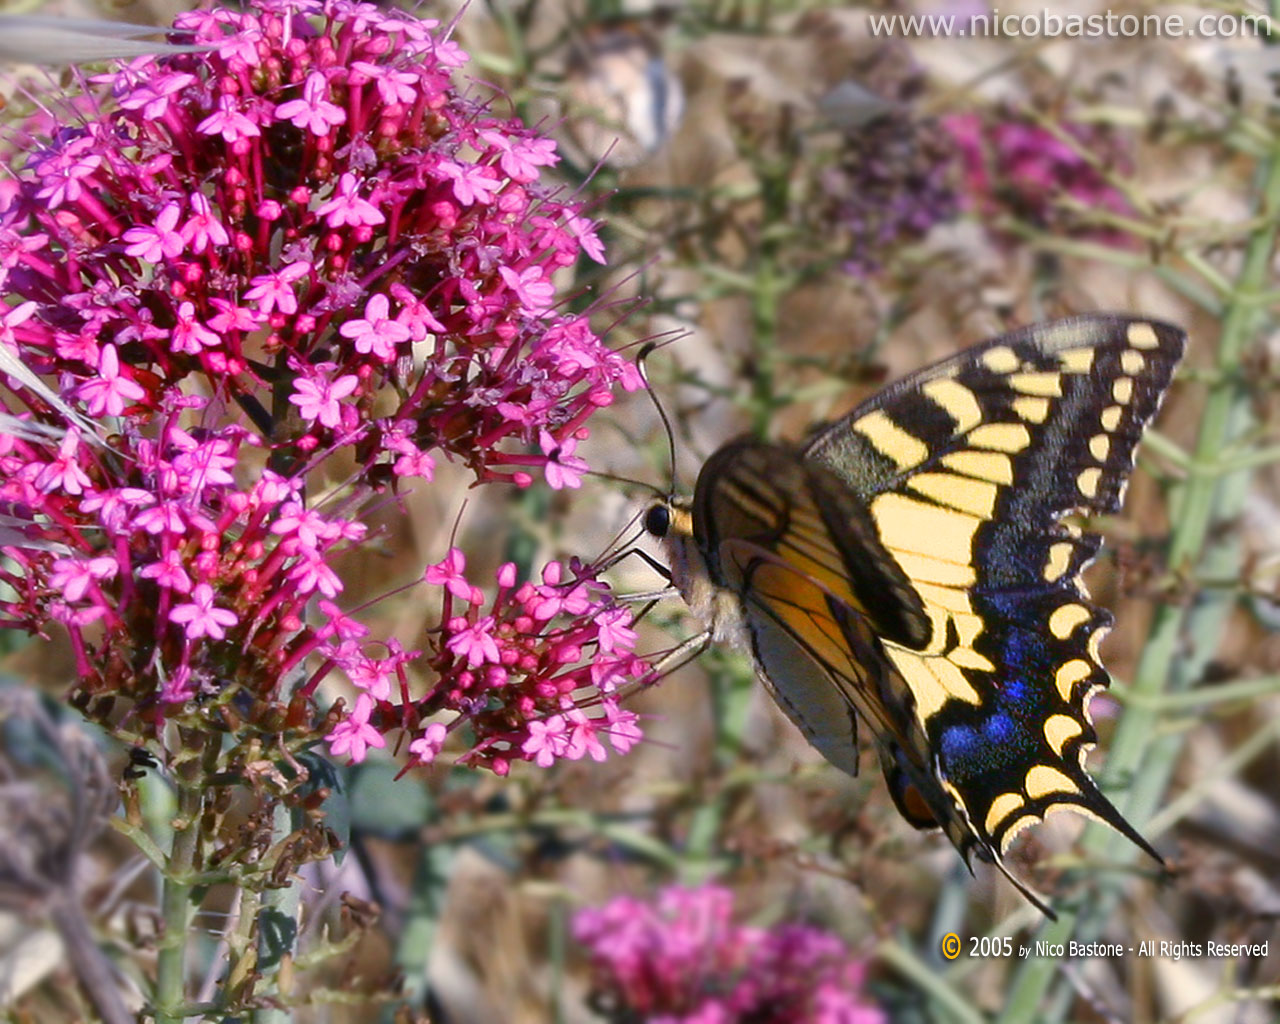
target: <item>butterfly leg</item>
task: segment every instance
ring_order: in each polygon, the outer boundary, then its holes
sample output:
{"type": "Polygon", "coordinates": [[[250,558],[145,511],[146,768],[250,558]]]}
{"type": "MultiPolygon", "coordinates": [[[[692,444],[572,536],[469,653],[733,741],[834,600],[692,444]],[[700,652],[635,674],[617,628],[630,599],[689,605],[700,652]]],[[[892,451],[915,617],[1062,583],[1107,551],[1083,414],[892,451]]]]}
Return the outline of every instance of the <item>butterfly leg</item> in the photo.
{"type": "Polygon", "coordinates": [[[710,647],[713,641],[713,633],[708,629],[683,641],[654,664],[644,682],[648,683],[658,681],[694,660],[710,647]]]}

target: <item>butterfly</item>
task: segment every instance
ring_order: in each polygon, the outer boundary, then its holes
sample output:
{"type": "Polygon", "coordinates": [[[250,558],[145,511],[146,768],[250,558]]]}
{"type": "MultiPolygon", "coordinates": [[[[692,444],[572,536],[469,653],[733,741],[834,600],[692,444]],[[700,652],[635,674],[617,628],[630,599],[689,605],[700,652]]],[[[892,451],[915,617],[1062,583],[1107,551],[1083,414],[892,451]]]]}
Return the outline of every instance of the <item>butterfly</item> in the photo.
{"type": "Polygon", "coordinates": [[[1090,601],[1080,575],[1102,543],[1078,519],[1119,510],[1139,438],[1161,403],[1187,342],[1182,329],[1130,316],[1098,314],[1030,326],[978,344],[892,384],[796,449],[747,438],[731,441],[707,459],[690,501],[670,497],[648,506],[643,527],[665,544],[673,584],[706,626],[705,642],[728,641],[751,655],[757,674],[779,706],[827,760],[851,775],[858,771],[858,722],[872,735],[893,800],[904,818],[917,829],[942,828],[972,869],[972,855],[995,864],[1028,899],[1052,918],[1052,910],[1004,866],[1002,858],[1018,831],[1060,809],[1072,808],[1109,824],[1162,864],[1161,858],[1099,790],[1084,767],[1096,739],[1087,703],[1109,680],[1097,648],[1113,617],[1090,601]]]}

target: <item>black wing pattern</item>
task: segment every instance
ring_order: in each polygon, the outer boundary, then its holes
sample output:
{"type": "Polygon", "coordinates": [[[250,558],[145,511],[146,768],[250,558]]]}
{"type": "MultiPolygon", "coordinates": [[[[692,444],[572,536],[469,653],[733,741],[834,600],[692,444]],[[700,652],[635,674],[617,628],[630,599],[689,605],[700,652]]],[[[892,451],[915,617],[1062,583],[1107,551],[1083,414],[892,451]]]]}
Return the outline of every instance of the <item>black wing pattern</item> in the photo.
{"type": "Polygon", "coordinates": [[[966,856],[973,850],[997,862],[1019,828],[1067,806],[1101,819],[1159,858],[1095,786],[1082,763],[1096,738],[1086,706],[1093,691],[1110,683],[1097,651],[1111,615],[1090,603],[1079,574],[1097,552],[1100,540],[1063,521],[1068,513],[1102,514],[1118,510],[1141,434],[1158,409],[1185,346],[1185,334],[1171,325],[1120,316],[1088,316],[1024,329],[984,343],[894,384],[808,443],[803,455],[835,472],[866,504],[880,539],[922,598],[931,627],[928,642],[913,648],[889,642],[883,649],[906,682],[925,743],[882,743],[886,775],[905,815],[909,788],[917,791],[932,813],[912,820],[919,826],[941,825],[966,856]]]}

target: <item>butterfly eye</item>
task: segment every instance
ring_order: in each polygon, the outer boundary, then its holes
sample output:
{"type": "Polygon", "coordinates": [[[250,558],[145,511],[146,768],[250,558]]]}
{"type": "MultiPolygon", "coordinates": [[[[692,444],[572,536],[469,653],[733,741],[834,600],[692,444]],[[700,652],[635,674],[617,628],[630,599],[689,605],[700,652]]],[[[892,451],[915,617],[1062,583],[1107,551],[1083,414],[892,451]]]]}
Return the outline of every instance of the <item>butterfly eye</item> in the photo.
{"type": "Polygon", "coordinates": [[[671,523],[670,509],[664,504],[654,504],[645,515],[644,524],[645,530],[653,536],[660,539],[665,537],[669,531],[671,523]]]}

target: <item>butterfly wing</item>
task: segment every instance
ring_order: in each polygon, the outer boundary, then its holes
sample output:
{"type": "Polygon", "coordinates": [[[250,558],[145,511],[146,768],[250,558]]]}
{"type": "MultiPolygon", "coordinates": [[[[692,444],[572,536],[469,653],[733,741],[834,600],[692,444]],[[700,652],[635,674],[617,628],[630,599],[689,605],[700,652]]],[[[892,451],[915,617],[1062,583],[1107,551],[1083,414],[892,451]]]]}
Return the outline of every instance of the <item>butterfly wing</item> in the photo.
{"type": "Polygon", "coordinates": [[[1096,737],[1086,706],[1091,693],[1109,683],[1097,645],[1112,618],[1089,601],[1080,576],[1101,542],[1063,519],[1069,512],[1104,513],[1118,509],[1140,435],[1157,410],[1185,345],[1185,334],[1173,326],[1119,316],[1088,316],[1024,329],[997,338],[903,379],[811,439],[803,457],[833,474],[858,498],[881,550],[887,552],[921,600],[929,627],[920,644],[886,638],[882,648],[906,687],[906,706],[890,717],[909,716],[919,726],[880,736],[882,763],[899,808],[916,827],[942,826],[967,859],[972,850],[997,863],[1018,829],[1066,806],[1100,818],[1157,856],[1094,785],[1083,762],[1096,737]]]}
{"type": "Polygon", "coordinates": [[[756,662],[757,672],[780,707],[829,761],[853,775],[857,770],[855,710],[879,734],[898,728],[886,715],[887,709],[900,706],[906,694],[886,702],[882,691],[895,683],[878,638],[886,635],[910,646],[924,642],[928,628],[924,605],[905,574],[880,543],[865,509],[836,476],[820,466],[808,465],[792,450],[743,439],[723,447],[708,461],[700,475],[693,505],[694,540],[715,586],[736,596],[742,638],[756,662]]]}

